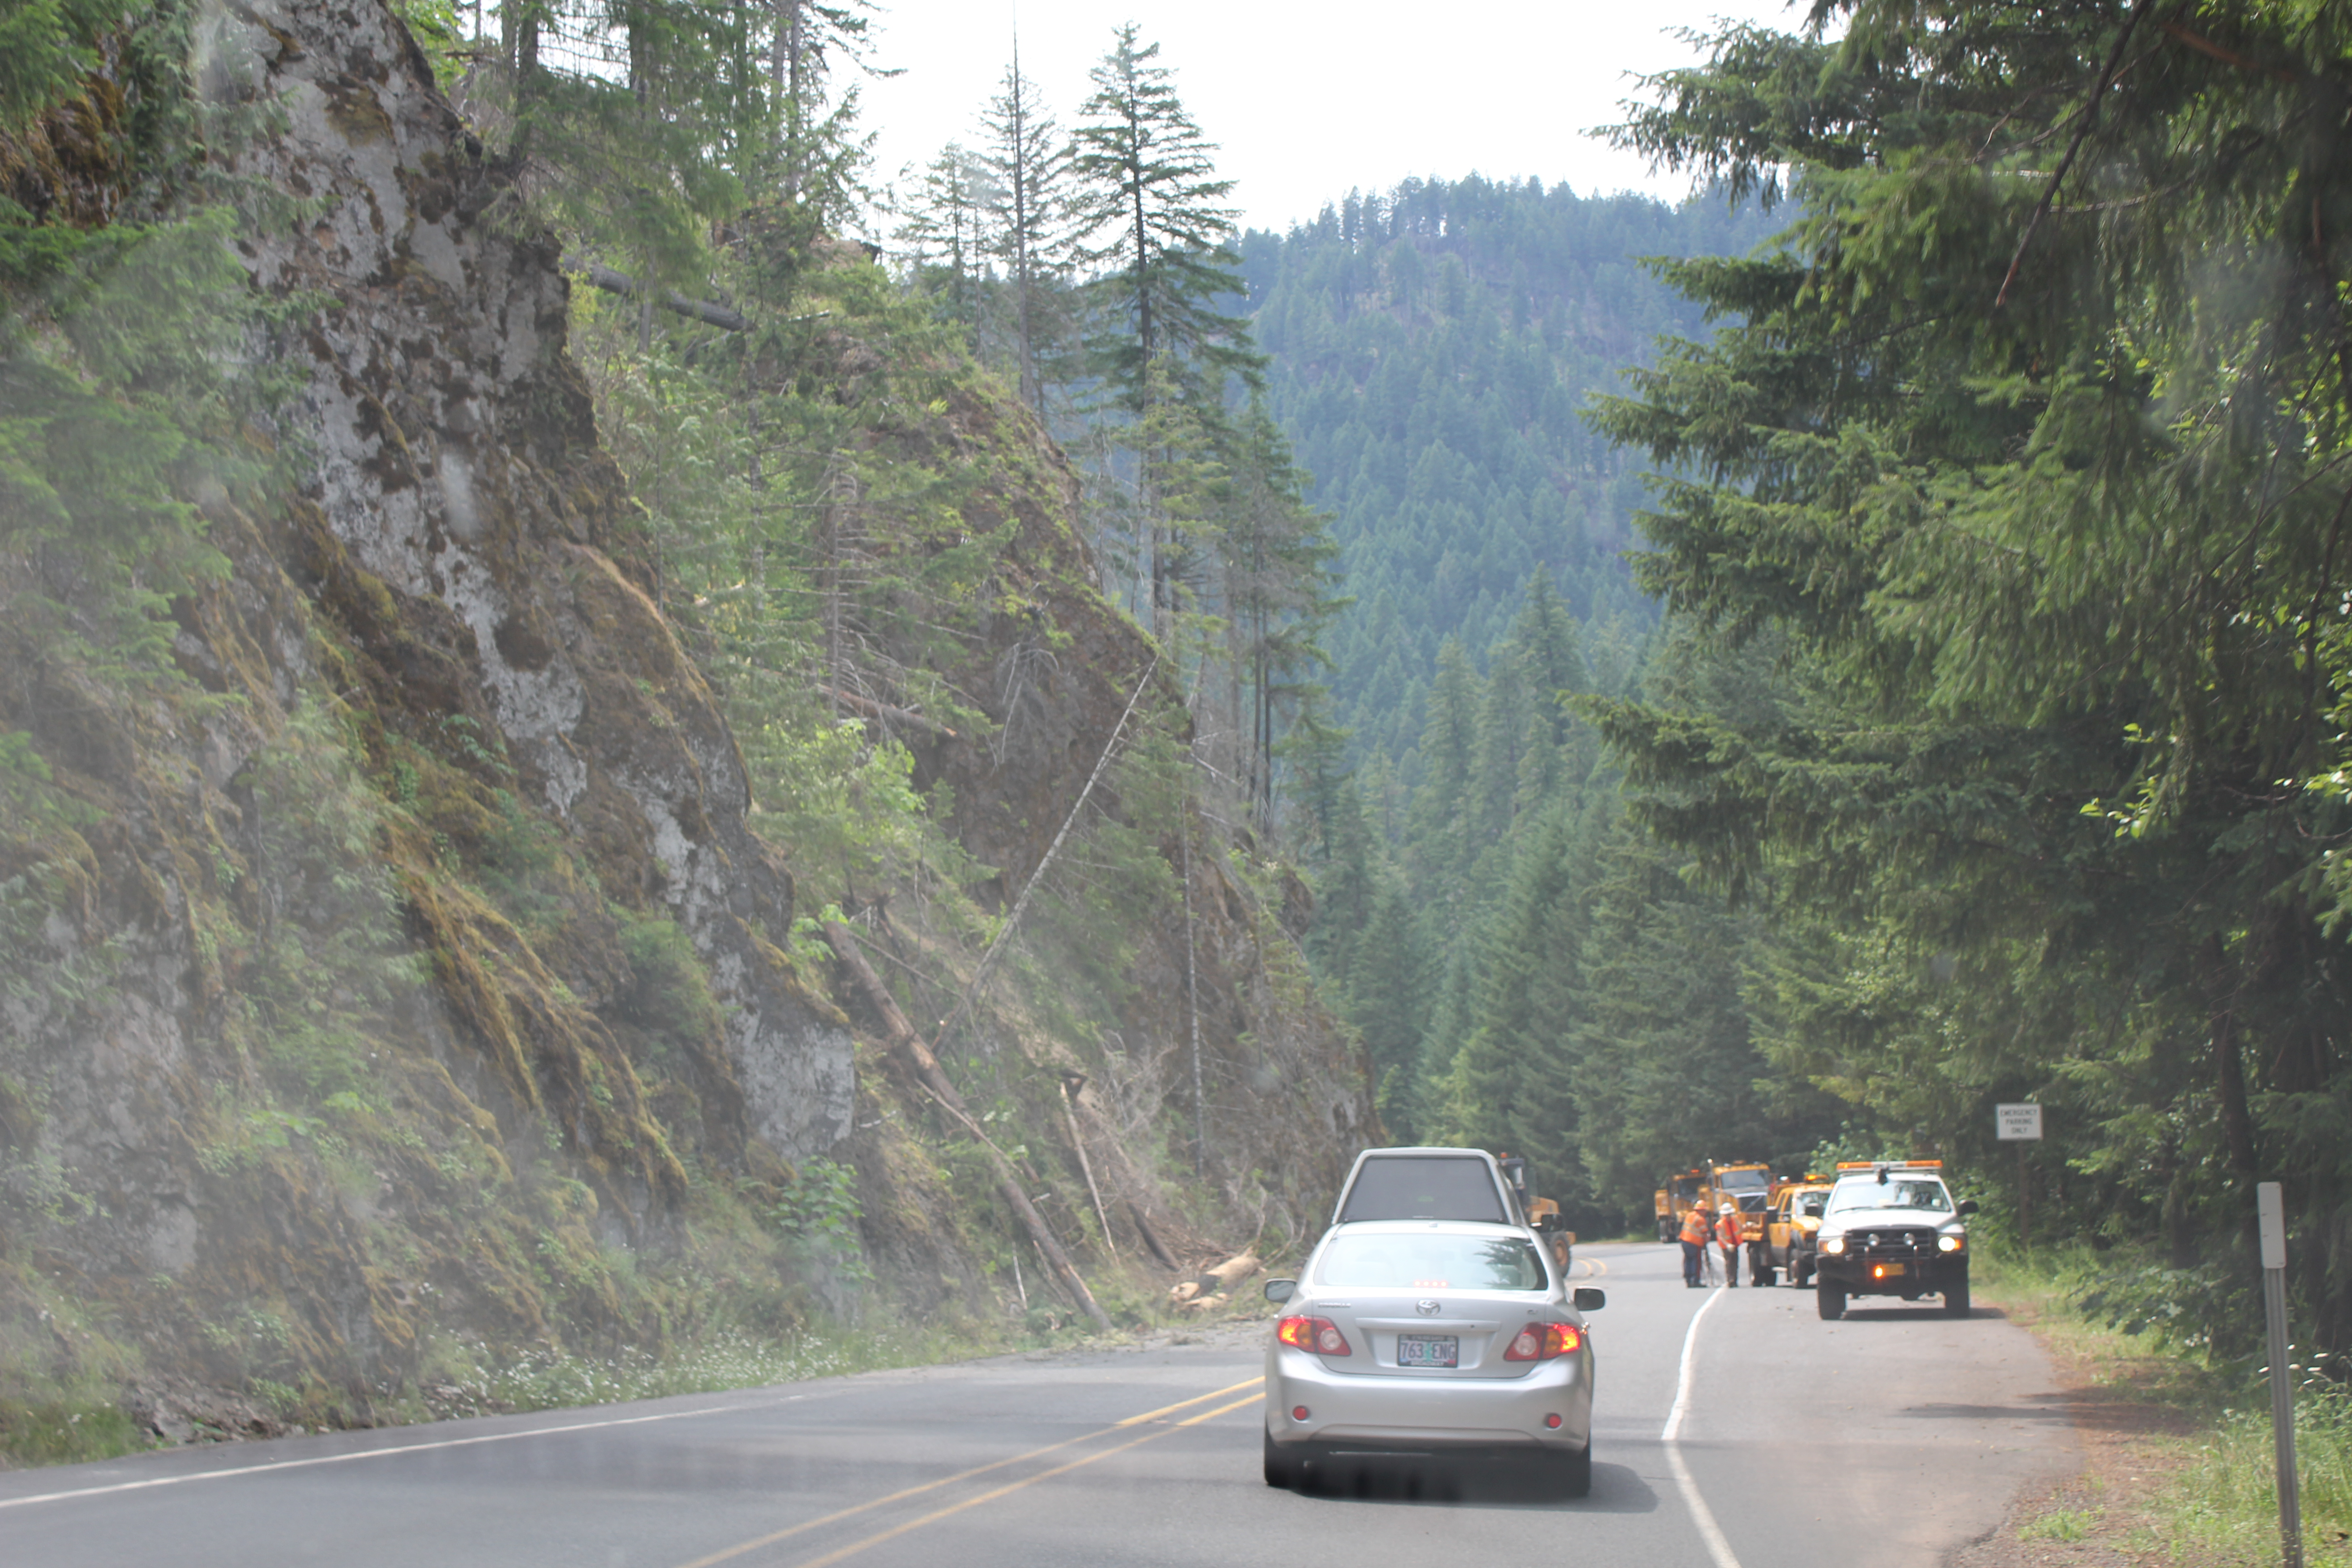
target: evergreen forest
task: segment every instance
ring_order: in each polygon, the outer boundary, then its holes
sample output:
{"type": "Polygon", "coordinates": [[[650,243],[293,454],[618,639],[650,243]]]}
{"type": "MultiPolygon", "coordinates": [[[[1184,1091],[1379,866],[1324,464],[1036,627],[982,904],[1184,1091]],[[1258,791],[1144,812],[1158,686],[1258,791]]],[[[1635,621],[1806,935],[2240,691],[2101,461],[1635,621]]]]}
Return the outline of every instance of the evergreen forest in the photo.
{"type": "Polygon", "coordinates": [[[1382,1138],[1517,1152],[1588,1234],[1644,1228],[1658,1179],[1705,1159],[1944,1158],[1997,1245],[2081,1237],[2125,1259],[2109,1299],[2132,1321],[2245,1321],[2255,1182],[2286,1184],[2300,1309],[2332,1352],[2352,1349],[2352,11],[2325,0],[1818,0],[1784,29],[1727,25],[1693,67],[1643,82],[1612,137],[1691,184],[1680,204],[1469,174],[1348,193],[1285,233],[1246,232],[1178,68],[1136,24],[1112,28],[1084,81],[1032,81],[1010,37],[997,93],[886,202],[857,88],[877,59],[866,0],[351,0],[287,6],[310,49],[201,0],[41,0],[0,20],[0,1444],[50,1458],[137,1445],[112,1390],[185,1369],[254,1431],[562,1402],[572,1357],[641,1353],[679,1389],[694,1352],[849,1331],[885,1300],[982,1349],[1160,1320],[1171,1280],[1303,1247],[1356,1147],[1382,1138]],[[1997,1145],[1995,1104],[2041,1103],[2045,1142],[1997,1145]]]}

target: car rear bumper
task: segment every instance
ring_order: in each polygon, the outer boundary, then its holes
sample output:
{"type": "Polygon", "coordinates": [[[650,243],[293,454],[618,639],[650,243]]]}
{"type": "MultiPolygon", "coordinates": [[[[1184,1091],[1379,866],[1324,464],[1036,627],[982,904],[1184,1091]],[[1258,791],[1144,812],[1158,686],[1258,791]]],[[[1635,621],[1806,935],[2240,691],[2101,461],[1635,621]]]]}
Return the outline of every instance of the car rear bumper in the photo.
{"type": "Polygon", "coordinates": [[[1522,1378],[1451,1378],[1331,1372],[1315,1355],[1279,1346],[1267,1358],[1265,1422],[1268,1436],[1278,1444],[1409,1451],[1435,1449],[1517,1447],[1578,1451],[1590,1445],[1591,1384],[1588,1352],[1539,1363],[1522,1378]],[[1303,1421],[1291,1415],[1300,1405],[1310,1413],[1303,1421]],[[1546,1424],[1551,1415],[1561,1418],[1557,1429],[1546,1424]]]}

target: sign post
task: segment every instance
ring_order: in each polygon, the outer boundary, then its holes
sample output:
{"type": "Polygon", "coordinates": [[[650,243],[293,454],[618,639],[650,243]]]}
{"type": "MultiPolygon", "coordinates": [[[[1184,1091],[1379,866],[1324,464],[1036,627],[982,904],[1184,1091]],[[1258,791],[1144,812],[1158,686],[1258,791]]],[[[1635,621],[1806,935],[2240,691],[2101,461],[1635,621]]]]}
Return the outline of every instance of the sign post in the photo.
{"type": "Polygon", "coordinates": [[[2026,1142],[2042,1140],[2042,1108],[2034,1102],[1996,1104],[1996,1140],[2018,1143],[2019,1186],[2018,1219],[2021,1247],[2030,1249],[2030,1201],[2026,1142]]]}
{"type": "Polygon", "coordinates": [[[2285,1242],[2282,1191],[2278,1183],[2257,1184],[2259,1234],[2267,1323],[2269,1370],[2272,1389],[2278,1502],[2284,1568],[2303,1568],[2298,1475],[2295,1458],[2284,1280],[2285,1242]]]}

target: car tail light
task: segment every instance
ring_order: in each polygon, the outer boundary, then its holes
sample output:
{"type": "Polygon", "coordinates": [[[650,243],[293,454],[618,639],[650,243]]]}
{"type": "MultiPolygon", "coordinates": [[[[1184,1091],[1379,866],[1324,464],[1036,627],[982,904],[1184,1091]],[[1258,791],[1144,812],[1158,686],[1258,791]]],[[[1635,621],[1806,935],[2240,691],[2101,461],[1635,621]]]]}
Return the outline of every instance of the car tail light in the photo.
{"type": "Polygon", "coordinates": [[[1549,1360],[1581,1350],[1581,1331],[1574,1325],[1555,1321],[1526,1324],[1515,1336],[1505,1351],[1504,1360],[1514,1362],[1549,1360]]]}
{"type": "Polygon", "coordinates": [[[1277,1339],[1282,1343],[1326,1356],[1347,1356],[1352,1353],[1350,1345],[1336,1324],[1327,1318],[1317,1316],[1292,1316],[1282,1319],[1277,1325],[1277,1339]]]}

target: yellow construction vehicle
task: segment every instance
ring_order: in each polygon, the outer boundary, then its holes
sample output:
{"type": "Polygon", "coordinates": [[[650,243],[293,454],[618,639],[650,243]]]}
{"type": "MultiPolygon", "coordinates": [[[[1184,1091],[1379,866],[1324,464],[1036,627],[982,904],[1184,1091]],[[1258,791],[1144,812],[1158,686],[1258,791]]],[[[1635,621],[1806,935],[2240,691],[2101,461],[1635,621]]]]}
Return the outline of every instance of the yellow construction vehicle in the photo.
{"type": "Polygon", "coordinates": [[[1564,1278],[1572,1263],[1576,1234],[1565,1228],[1565,1218],[1557,1201],[1530,1194],[1525,1157],[1504,1153],[1496,1155],[1497,1165],[1516,1196],[1528,1226],[1545,1239],[1564,1278]]]}
{"type": "Polygon", "coordinates": [[[1694,1205],[1702,1201],[1709,1185],[1706,1171],[1698,1167],[1668,1176],[1653,1195],[1659,1242],[1671,1245],[1677,1239],[1685,1215],[1694,1205]]]}
{"type": "Polygon", "coordinates": [[[1765,1218],[1763,1237],[1749,1248],[1751,1279],[1760,1286],[1774,1283],[1777,1275],[1800,1289],[1810,1284],[1813,1268],[1814,1238],[1831,1185],[1830,1178],[1811,1173],[1804,1177],[1779,1182],[1765,1218]]]}
{"type": "Polygon", "coordinates": [[[1684,1215],[1695,1205],[1702,1205],[1711,1216],[1719,1214],[1723,1203],[1732,1203],[1739,1217],[1742,1243],[1751,1246],[1762,1240],[1764,1219],[1776,1179],[1768,1165],[1759,1163],[1722,1163],[1710,1162],[1669,1177],[1653,1194],[1656,1223],[1660,1242],[1672,1244],[1678,1237],[1684,1215]]]}
{"type": "Polygon", "coordinates": [[[1770,1195],[1777,1180],[1768,1165],[1761,1163],[1710,1164],[1706,1168],[1710,1177],[1707,1195],[1711,1206],[1718,1212],[1723,1202],[1734,1204],[1739,1220],[1742,1243],[1751,1247],[1762,1240],[1770,1195]]]}

